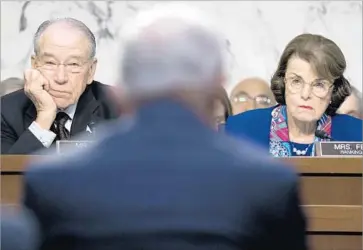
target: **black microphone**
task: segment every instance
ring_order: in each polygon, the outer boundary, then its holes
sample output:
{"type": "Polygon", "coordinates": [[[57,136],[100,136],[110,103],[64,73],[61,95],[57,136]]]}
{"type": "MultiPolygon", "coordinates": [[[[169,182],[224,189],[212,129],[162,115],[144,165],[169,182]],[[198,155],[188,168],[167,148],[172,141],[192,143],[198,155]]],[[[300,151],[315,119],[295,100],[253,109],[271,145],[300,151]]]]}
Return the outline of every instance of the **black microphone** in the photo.
{"type": "Polygon", "coordinates": [[[321,130],[316,130],[315,135],[317,137],[321,139],[327,139],[333,141],[334,141],[333,138],[328,135],[325,131],[321,130]]]}

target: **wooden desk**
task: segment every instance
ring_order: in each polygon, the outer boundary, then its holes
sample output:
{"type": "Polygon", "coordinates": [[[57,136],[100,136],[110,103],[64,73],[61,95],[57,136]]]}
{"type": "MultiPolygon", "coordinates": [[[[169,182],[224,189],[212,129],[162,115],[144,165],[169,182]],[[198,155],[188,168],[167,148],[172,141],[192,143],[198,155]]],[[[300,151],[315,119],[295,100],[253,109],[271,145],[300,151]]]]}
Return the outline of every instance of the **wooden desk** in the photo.
{"type": "MultiPolygon", "coordinates": [[[[362,170],[363,158],[290,158],[283,160],[292,164],[301,175],[301,188],[303,204],[306,215],[308,219],[308,231],[310,244],[312,250],[362,250],[362,170]]],[[[27,162],[35,157],[21,156],[1,156],[1,180],[2,188],[1,190],[2,202],[11,203],[18,203],[21,195],[22,181],[22,173],[27,162]]]]}
{"type": "Polygon", "coordinates": [[[21,198],[22,180],[22,174],[24,170],[26,163],[32,160],[34,157],[19,155],[1,155],[1,203],[10,204],[18,204],[21,198]]]}
{"type": "Polygon", "coordinates": [[[304,207],[308,220],[308,230],[310,246],[314,250],[362,250],[362,170],[363,158],[291,158],[286,160],[293,164],[301,176],[301,190],[304,207]]]}

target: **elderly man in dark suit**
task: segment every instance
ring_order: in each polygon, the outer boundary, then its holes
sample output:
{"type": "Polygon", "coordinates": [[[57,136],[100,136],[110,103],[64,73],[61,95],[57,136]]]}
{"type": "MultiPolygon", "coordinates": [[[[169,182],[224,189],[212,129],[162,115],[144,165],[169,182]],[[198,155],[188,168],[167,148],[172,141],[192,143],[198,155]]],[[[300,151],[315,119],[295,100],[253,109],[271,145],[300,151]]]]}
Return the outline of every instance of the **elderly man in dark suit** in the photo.
{"type": "Polygon", "coordinates": [[[109,87],[93,80],[97,63],[95,56],[96,46],[95,37],[85,24],[77,20],[69,18],[64,18],[45,22],[40,25],[34,37],[34,54],[31,59],[32,67],[24,73],[25,88],[1,97],[1,154],[31,154],[50,147],[55,140],[67,140],[83,131],[90,130],[87,126],[92,123],[94,124],[102,120],[112,119],[117,117],[115,106],[110,100],[108,95],[109,87]]]}
{"type": "Polygon", "coordinates": [[[223,78],[223,43],[198,11],[178,5],[164,5],[141,13],[125,37],[120,71],[129,102],[136,111],[133,121],[127,128],[117,123],[108,129],[110,133],[103,137],[93,148],[64,157],[31,165],[25,175],[25,204],[35,212],[42,226],[44,239],[41,249],[94,250],[138,249],[149,250],[234,250],[238,249],[261,250],[269,249],[290,250],[305,250],[305,221],[299,203],[297,176],[290,168],[264,155],[259,154],[258,149],[247,143],[242,144],[214,130],[213,104],[223,78]]]}

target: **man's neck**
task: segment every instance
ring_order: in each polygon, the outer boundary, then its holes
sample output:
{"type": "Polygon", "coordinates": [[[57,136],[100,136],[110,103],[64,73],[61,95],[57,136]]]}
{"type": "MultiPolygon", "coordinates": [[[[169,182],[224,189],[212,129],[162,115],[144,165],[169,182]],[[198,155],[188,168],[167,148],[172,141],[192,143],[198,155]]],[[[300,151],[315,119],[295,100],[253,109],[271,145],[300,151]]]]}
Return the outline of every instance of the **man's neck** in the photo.
{"type": "Polygon", "coordinates": [[[190,91],[180,91],[161,95],[144,98],[140,98],[136,100],[133,100],[127,104],[129,110],[135,111],[142,106],[146,106],[150,103],[160,100],[167,99],[172,100],[186,106],[192,112],[203,122],[208,126],[214,127],[214,120],[213,107],[214,99],[202,92],[190,91]]]}
{"type": "Polygon", "coordinates": [[[59,108],[57,112],[64,112],[69,116],[72,121],[74,117],[76,111],[77,103],[76,103],[74,104],[73,104],[69,106],[65,109],[62,110],[60,109],[59,108]]]}

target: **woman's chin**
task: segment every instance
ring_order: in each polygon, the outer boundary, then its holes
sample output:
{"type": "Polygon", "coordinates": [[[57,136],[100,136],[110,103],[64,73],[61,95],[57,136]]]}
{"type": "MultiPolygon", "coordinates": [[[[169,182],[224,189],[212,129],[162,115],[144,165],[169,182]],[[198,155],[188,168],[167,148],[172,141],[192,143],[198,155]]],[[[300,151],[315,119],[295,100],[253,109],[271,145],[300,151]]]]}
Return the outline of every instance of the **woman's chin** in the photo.
{"type": "Polygon", "coordinates": [[[316,117],[306,113],[301,113],[296,115],[295,114],[294,118],[299,121],[302,122],[310,123],[311,122],[316,122],[318,119],[316,117]]]}

